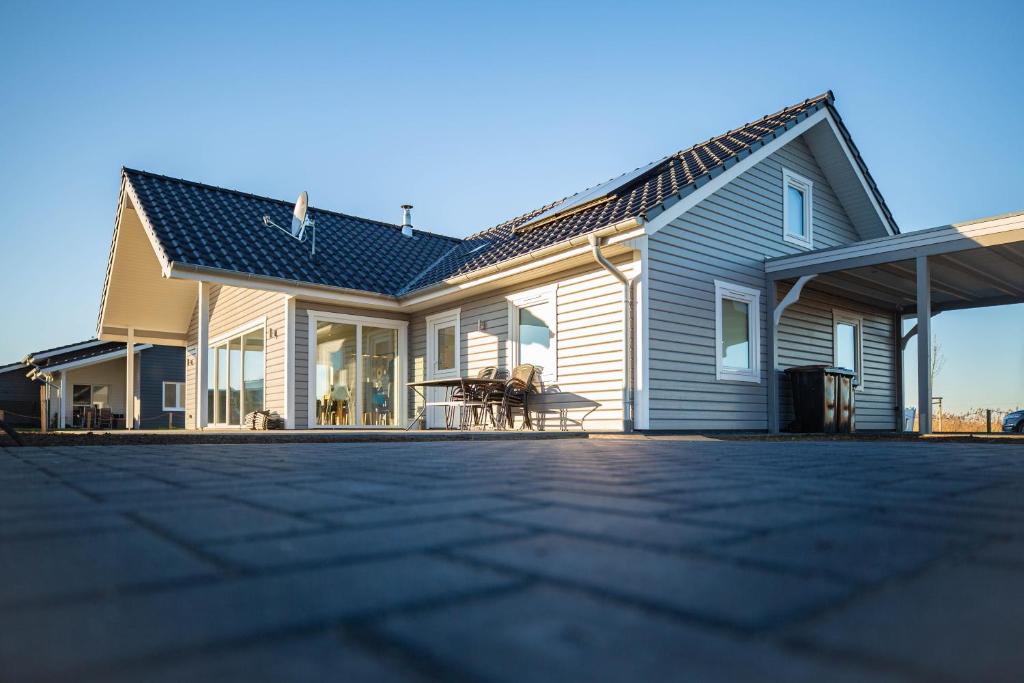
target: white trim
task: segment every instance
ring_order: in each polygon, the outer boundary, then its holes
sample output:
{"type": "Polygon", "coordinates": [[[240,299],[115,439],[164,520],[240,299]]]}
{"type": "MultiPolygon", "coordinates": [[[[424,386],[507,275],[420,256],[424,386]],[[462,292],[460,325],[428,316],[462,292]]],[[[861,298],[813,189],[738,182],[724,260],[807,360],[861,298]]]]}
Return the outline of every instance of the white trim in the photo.
{"type": "Polygon", "coordinates": [[[841,323],[855,326],[856,332],[854,355],[856,368],[851,368],[856,374],[854,380],[854,386],[857,390],[864,388],[863,359],[863,331],[864,325],[863,316],[853,312],[836,308],[832,308],[833,355],[832,360],[833,366],[837,366],[838,350],[837,326],[841,323]]]}
{"type": "Polygon", "coordinates": [[[307,309],[308,338],[307,345],[307,429],[342,429],[365,428],[362,424],[362,405],[361,390],[356,392],[356,425],[316,425],[316,331],[318,322],[334,322],[356,325],[357,385],[361,374],[361,347],[362,341],[361,326],[367,325],[398,330],[398,345],[395,364],[395,382],[397,387],[395,406],[395,424],[386,429],[401,428],[406,422],[408,343],[408,333],[409,321],[353,315],[307,309]]]}
{"type": "Polygon", "coordinates": [[[868,197],[880,220],[890,236],[898,234],[894,226],[881,208],[874,193],[870,188],[860,166],[854,158],[845,138],[839,130],[838,125],[831,113],[826,109],[826,118],[832,131],[835,136],[861,185],[862,189],[868,197]]]}
{"type": "Polygon", "coordinates": [[[558,282],[507,295],[508,342],[506,348],[507,367],[510,371],[521,363],[519,344],[519,325],[517,311],[521,307],[538,303],[548,303],[551,307],[551,316],[550,325],[552,348],[555,364],[554,368],[543,368],[541,379],[545,385],[557,383],[558,379],[558,282]]]}
{"type": "Polygon", "coordinates": [[[761,383],[760,360],[761,352],[760,325],[760,290],[715,279],[715,355],[716,379],[720,381],[737,381],[761,383]],[[748,303],[748,325],[750,364],[750,369],[737,369],[723,366],[721,354],[722,340],[722,298],[748,303]]]}
{"type": "Polygon", "coordinates": [[[782,235],[784,241],[798,246],[804,249],[813,249],[813,181],[783,167],[782,174],[782,204],[783,208],[782,235]],[[800,236],[792,233],[788,230],[789,202],[788,190],[792,187],[803,195],[803,219],[804,235],[800,236]]]}
{"type": "MultiPolygon", "coordinates": [[[[126,349],[119,349],[104,354],[66,363],[50,366],[45,366],[38,368],[40,374],[46,375],[51,374],[56,371],[64,371],[78,368],[100,363],[124,357],[128,354],[126,349]]],[[[152,344],[139,344],[134,346],[136,355],[147,349],[152,348],[152,344]]]]}
{"type": "Polygon", "coordinates": [[[58,406],[59,412],[58,421],[58,425],[60,429],[66,428],[66,415],[65,413],[67,401],[67,381],[68,377],[66,372],[61,372],[59,393],[58,400],[58,406]]]}
{"type": "Polygon", "coordinates": [[[248,322],[234,328],[227,332],[219,333],[215,336],[210,336],[208,345],[213,346],[221,343],[229,339],[254,331],[260,327],[267,328],[267,316],[263,315],[249,320],[248,322]]]}
{"type": "Polygon", "coordinates": [[[106,343],[106,341],[97,339],[92,341],[67,346],[51,350],[28,356],[26,360],[30,363],[36,363],[41,360],[54,356],[72,352],[74,351],[88,348],[106,343]]]}
{"type": "Polygon", "coordinates": [[[646,223],[645,228],[647,234],[652,235],[662,229],[698,203],[796,138],[826,118],[826,108],[817,112],[763,146],[678,201],[646,223]]]}
{"type": "Polygon", "coordinates": [[[633,262],[634,271],[639,266],[639,273],[636,277],[634,321],[634,428],[638,430],[650,430],[650,352],[649,348],[650,332],[650,291],[648,238],[636,239],[635,248],[638,258],[633,262]]]}
{"type": "Polygon", "coordinates": [[[186,393],[185,388],[185,382],[181,381],[161,381],[161,398],[162,410],[166,412],[185,412],[184,399],[186,393]],[[165,401],[166,397],[166,386],[170,384],[177,386],[175,391],[177,406],[168,406],[165,401]]]}
{"type": "Polygon", "coordinates": [[[296,299],[292,296],[286,296],[284,304],[285,308],[285,334],[284,389],[284,405],[285,425],[286,429],[296,429],[296,410],[297,406],[295,394],[295,381],[297,377],[295,370],[297,322],[296,317],[296,299]]]}
{"type": "Polygon", "coordinates": [[[199,281],[197,291],[197,329],[196,364],[196,403],[194,415],[194,428],[201,430],[207,427],[212,417],[208,412],[208,403],[209,385],[208,376],[210,371],[209,336],[209,294],[210,286],[206,283],[199,281]]]}

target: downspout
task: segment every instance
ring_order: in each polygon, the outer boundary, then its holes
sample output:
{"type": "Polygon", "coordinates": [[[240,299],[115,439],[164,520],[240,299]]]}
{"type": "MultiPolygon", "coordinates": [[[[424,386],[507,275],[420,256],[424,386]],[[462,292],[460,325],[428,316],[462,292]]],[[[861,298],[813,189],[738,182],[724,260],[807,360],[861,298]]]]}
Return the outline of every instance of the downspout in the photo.
{"type": "Polygon", "coordinates": [[[625,355],[624,362],[625,386],[623,402],[623,432],[628,433],[633,432],[634,418],[634,361],[635,357],[634,340],[634,281],[628,278],[605,257],[601,250],[602,238],[595,234],[590,234],[588,239],[594,259],[601,267],[622,283],[624,290],[624,317],[625,355]]]}

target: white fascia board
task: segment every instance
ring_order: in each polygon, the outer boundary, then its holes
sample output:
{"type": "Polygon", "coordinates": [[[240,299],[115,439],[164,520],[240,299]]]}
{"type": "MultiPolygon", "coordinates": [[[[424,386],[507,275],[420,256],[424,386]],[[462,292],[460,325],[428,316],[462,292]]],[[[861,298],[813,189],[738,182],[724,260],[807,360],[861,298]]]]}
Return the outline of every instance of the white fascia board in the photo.
{"type": "MultiPolygon", "coordinates": [[[[44,374],[51,374],[56,371],[65,371],[88,366],[127,356],[127,349],[120,349],[108,353],[88,358],[52,366],[47,366],[39,368],[40,372],[44,374]]],[[[152,344],[135,345],[135,352],[136,354],[147,349],[152,348],[152,344]]]]}
{"type": "Polygon", "coordinates": [[[99,339],[59,348],[26,357],[26,362],[34,363],[41,360],[57,355],[61,355],[67,353],[93,347],[107,342],[99,339]]]}
{"type": "Polygon", "coordinates": [[[655,234],[704,199],[722,187],[825,119],[827,115],[827,108],[823,108],[772,140],[716,176],[663,211],[645,224],[647,235],[655,234]]]}
{"type": "Polygon", "coordinates": [[[19,362],[3,366],[0,366],[0,374],[12,371],[18,369],[26,369],[30,366],[28,366],[23,363],[19,362]]]}

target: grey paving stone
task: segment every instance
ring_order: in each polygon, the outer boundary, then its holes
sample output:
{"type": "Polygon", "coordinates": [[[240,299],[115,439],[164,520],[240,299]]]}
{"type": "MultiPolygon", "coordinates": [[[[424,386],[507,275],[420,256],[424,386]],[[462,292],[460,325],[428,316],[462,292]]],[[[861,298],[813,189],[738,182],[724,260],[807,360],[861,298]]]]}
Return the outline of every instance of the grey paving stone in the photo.
{"type": "Polygon", "coordinates": [[[590,494],[565,491],[542,491],[534,493],[524,494],[519,497],[530,501],[549,503],[555,503],[584,508],[646,515],[678,509],[679,505],[668,502],[641,497],[630,497],[590,494]]]}
{"type": "Polygon", "coordinates": [[[836,611],[810,621],[794,632],[798,638],[815,646],[897,664],[928,678],[973,681],[1020,681],[1024,665],[1024,626],[1024,574],[1018,571],[975,565],[951,565],[936,568],[913,580],[895,582],[836,611]]]}
{"type": "Polygon", "coordinates": [[[751,629],[778,625],[843,597],[850,592],[846,586],[829,580],[803,578],[697,557],[688,557],[556,535],[541,536],[459,549],[455,554],[496,566],[505,567],[601,590],[645,603],[657,608],[668,608],[714,621],[751,629]]]}
{"type": "Polygon", "coordinates": [[[449,598],[515,585],[515,580],[500,574],[430,557],[413,556],[289,574],[228,581],[144,594],[116,595],[112,599],[18,612],[0,612],[0,670],[8,680],[61,675],[72,681],[92,669],[110,669],[119,663],[146,657],[169,656],[189,648],[207,647],[236,639],[326,624],[339,619],[442,598],[449,598]]]}
{"type": "Polygon", "coordinates": [[[851,510],[833,506],[795,501],[776,501],[772,502],[756,503],[717,507],[704,510],[688,510],[672,514],[673,518],[698,523],[702,523],[751,530],[768,530],[815,523],[854,516],[851,510]]]}
{"type": "Polygon", "coordinates": [[[856,521],[838,521],[802,528],[784,530],[714,547],[709,552],[723,556],[751,561],[774,567],[821,574],[852,581],[867,582],[879,581],[918,569],[956,550],[962,550],[969,544],[962,535],[915,529],[902,529],[856,521]]]}
{"type": "Polygon", "coordinates": [[[140,665],[121,667],[79,679],[84,683],[181,683],[224,682],[271,683],[294,682],[299,683],[372,681],[376,683],[420,683],[430,680],[408,667],[385,656],[377,656],[331,631],[310,636],[290,637],[183,657],[175,656],[155,663],[147,662],[140,665]]]}
{"type": "Polygon", "coordinates": [[[290,516],[239,504],[226,503],[201,507],[182,505],[172,509],[154,510],[144,510],[138,513],[139,517],[179,538],[194,542],[209,542],[235,538],[299,531],[317,528],[318,524],[290,516]]]}
{"type": "Polygon", "coordinates": [[[128,520],[114,512],[100,511],[93,514],[77,514],[70,512],[61,512],[0,520],[0,539],[5,540],[43,538],[51,536],[83,534],[98,530],[121,528],[129,525],[128,520]]]}
{"type": "Polygon", "coordinates": [[[208,552],[228,562],[242,567],[263,568],[331,562],[384,555],[412,552],[474,541],[501,539],[520,536],[524,533],[522,529],[508,525],[468,519],[456,519],[406,524],[383,529],[375,527],[333,530],[325,532],[268,539],[211,545],[207,547],[208,552]]]}
{"type": "Polygon", "coordinates": [[[401,522],[448,518],[490,512],[530,508],[538,505],[520,501],[490,496],[471,496],[408,504],[376,505],[353,510],[318,514],[314,517],[338,524],[357,526],[391,524],[401,522]]]}
{"type": "Polygon", "coordinates": [[[685,549],[748,536],[743,531],[699,525],[673,520],[665,520],[559,506],[549,506],[541,508],[487,514],[488,518],[508,523],[625,542],[656,546],[672,549],[685,549]]]}
{"type": "Polygon", "coordinates": [[[213,575],[213,568],[177,546],[142,529],[114,529],[79,536],[6,541],[0,544],[0,603],[15,603],[140,585],[213,575]]]}
{"type": "Polygon", "coordinates": [[[369,500],[341,494],[302,489],[276,487],[272,488],[230,493],[228,497],[239,501],[272,508],[291,513],[305,513],[318,511],[365,507],[372,504],[369,500]]]}
{"type": "Polygon", "coordinates": [[[649,681],[660,680],[740,682],[773,680],[782,681],[860,681],[870,676],[874,680],[888,680],[882,672],[834,666],[787,652],[767,644],[731,638],[638,609],[551,587],[536,587],[513,593],[477,599],[387,619],[377,626],[383,632],[456,671],[464,671],[480,680],[518,682],[525,681],[649,681]]]}

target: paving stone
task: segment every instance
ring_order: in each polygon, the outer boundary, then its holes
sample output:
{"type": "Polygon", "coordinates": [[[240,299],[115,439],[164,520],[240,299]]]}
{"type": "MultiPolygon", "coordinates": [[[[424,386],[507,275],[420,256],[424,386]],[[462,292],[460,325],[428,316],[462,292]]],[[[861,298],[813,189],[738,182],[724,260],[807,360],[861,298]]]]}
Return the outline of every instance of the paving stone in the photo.
{"type": "Polygon", "coordinates": [[[143,594],[118,595],[106,601],[86,602],[20,612],[0,612],[0,670],[8,680],[61,675],[73,681],[91,668],[112,668],[119,662],[147,657],[168,656],[190,647],[196,648],[259,634],[271,634],[318,625],[344,618],[442,598],[449,598],[516,585],[514,580],[495,572],[477,569],[435,558],[409,557],[280,575],[235,580],[143,594]]]}
{"type": "Polygon", "coordinates": [[[519,497],[525,500],[547,503],[555,503],[583,508],[639,514],[647,514],[663,512],[678,509],[679,505],[663,501],[650,499],[642,497],[627,497],[556,491],[541,491],[541,492],[525,494],[519,497]]]}
{"type": "Polygon", "coordinates": [[[228,497],[239,501],[272,508],[291,513],[305,513],[317,511],[365,507],[372,504],[369,500],[333,493],[328,493],[312,490],[275,487],[275,488],[230,493],[228,497]]]}
{"type": "Polygon", "coordinates": [[[549,530],[615,540],[622,542],[665,547],[671,549],[685,549],[748,536],[744,531],[690,524],[680,521],[672,521],[558,506],[548,506],[540,508],[488,514],[487,518],[522,526],[538,527],[549,530]]]}
{"type": "Polygon", "coordinates": [[[833,506],[793,501],[776,501],[774,502],[756,503],[717,507],[704,510],[687,510],[673,514],[673,518],[698,523],[702,523],[751,530],[768,530],[786,527],[816,523],[852,516],[852,511],[833,506]]]}
{"type": "Polygon", "coordinates": [[[523,681],[643,681],[672,679],[690,681],[764,681],[767,671],[778,681],[860,681],[870,673],[874,681],[887,679],[881,672],[833,666],[784,651],[771,645],[731,638],[638,609],[551,587],[536,587],[513,593],[476,599],[387,619],[377,628],[456,671],[464,670],[481,680],[518,682],[523,681]]]}
{"type": "Polygon", "coordinates": [[[822,573],[836,578],[864,582],[879,581],[920,568],[956,550],[963,550],[968,544],[963,535],[924,530],[902,529],[856,521],[838,521],[803,528],[789,529],[717,546],[708,551],[714,554],[760,563],[769,566],[811,573],[822,573]]]}
{"type": "Polygon", "coordinates": [[[841,584],[824,579],[808,579],[697,557],[687,557],[550,534],[541,536],[458,549],[455,554],[492,565],[509,568],[603,590],[660,608],[669,608],[718,622],[753,629],[777,625],[849,594],[849,589],[841,584]]]}
{"type": "Polygon", "coordinates": [[[99,530],[105,530],[125,527],[129,525],[129,521],[115,512],[99,511],[93,514],[80,514],[60,512],[4,520],[0,521],[0,540],[5,540],[43,538],[52,536],[81,534],[99,530]]]}
{"type": "Polygon", "coordinates": [[[355,526],[390,524],[401,522],[448,518],[483,513],[536,507],[537,505],[520,501],[489,496],[478,496],[405,504],[376,505],[360,509],[329,513],[319,513],[315,517],[334,523],[355,526]]]}
{"type": "Polygon", "coordinates": [[[145,510],[138,513],[140,518],[179,538],[195,542],[209,542],[228,539],[306,530],[317,528],[317,524],[290,516],[239,504],[225,504],[200,507],[185,506],[164,510],[145,510]]]}
{"type": "Polygon", "coordinates": [[[456,519],[407,524],[383,529],[374,527],[336,530],[318,533],[213,545],[207,548],[208,552],[230,563],[243,567],[262,568],[330,562],[392,554],[405,553],[463,543],[520,536],[524,533],[522,529],[507,525],[470,519],[456,519]]]}
{"type": "Polygon", "coordinates": [[[1000,568],[970,565],[936,567],[915,580],[894,582],[831,613],[813,620],[795,631],[797,638],[819,647],[901,665],[927,678],[972,681],[1020,681],[1024,665],[1024,626],[1024,573],[1000,568]]]}
{"type": "Polygon", "coordinates": [[[212,575],[213,568],[177,546],[142,529],[114,529],[80,536],[7,541],[0,545],[0,603],[15,603],[140,585],[212,575]]]}
{"type": "Polygon", "coordinates": [[[205,681],[259,683],[280,683],[284,681],[311,683],[372,681],[376,683],[424,683],[428,679],[406,666],[382,656],[377,656],[334,633],[328,632],[310,636],[285,638],[185,657],[175,656],[166,661],[118,668],[81,679],[82,683],[138,683],[141,679],[148,683],[173,683],[205,681]]]}

